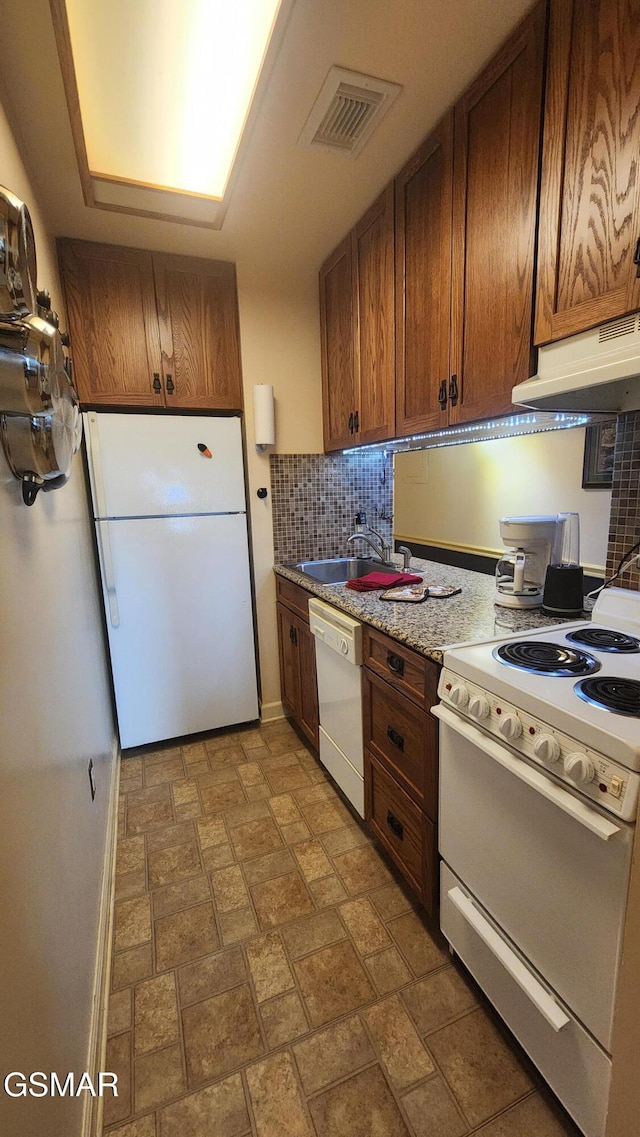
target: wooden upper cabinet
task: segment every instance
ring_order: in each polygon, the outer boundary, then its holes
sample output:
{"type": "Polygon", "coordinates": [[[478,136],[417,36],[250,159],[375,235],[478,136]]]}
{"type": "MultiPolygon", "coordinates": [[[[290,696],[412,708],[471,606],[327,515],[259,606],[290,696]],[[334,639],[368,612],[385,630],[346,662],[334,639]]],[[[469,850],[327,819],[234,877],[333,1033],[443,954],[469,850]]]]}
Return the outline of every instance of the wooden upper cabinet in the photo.
{"type": "Polygon", "coordinates": [[[442,383],[447,391],[450,374],[449,346],[450,314],[453,140],[453,113],[450,112],[416,152],[395,180],[396,242],[395,246],[396,284],[397,403],[396,412],[396,428],[399,436],[447,425],[447,404],[440,405],[438,398],[442,383]]]}
{"type": "Polygon", "coordinates": [[[395,435],[394,237],[394,208],[393,187],[389,186],[323,265],[319,277],[325,450],[329,451],[360,444],[383,441],[395,435]]]}
{"type": "Polygon", "coordinates": [[[239,410],[242,406],[242,391],[235,268],[228,263],[150,253],[140,250],[65,239],[58,241],[60,266],[68,312],[75,377],[81,402],[88,405],[141,406],[186,409],[239,410]]]}
{"type": "Polygon", "coordinates": [[[242,388],[235,266],[231,263],[210,261],[198,258],[153,254],[153,265],[162,356],[162,368],[167,407],[196,408],[239,409],[242,405],[242,388]]]}
{"type": "Polygon", "coordinates": [[[355,308],[355,369],[359,391],[355,407],[358,414],[355,432],[359,443],[372,443],[389,439],[395,434],[395,340],[394,317],[394,205],[393,186],[389,185],[356,226],[352,234],[355,308]]]}
{"type": "Polygon", "coordinates": [[[451,328],[451,381],[449,389],[449,423],[467,422],[503,414],[511,408],[511,388],[532,374],[534,267],[546,14],[546,4],[539,4],[526,18],[455,107],[451,328]]]}
{"type": "Polygon", "coordinates": [[[163,398],[160,377],[160,349],[151,254],[143,251],[62,239],[57,244],[66,300],[73,356],[74,378],[81,402],[108,405],[163,406],[163,398]]]}
{"type": "Polygon", "coordinates": [[[635,0],[551,0],[548,74],[545,107],[535,340],[540,344],[571,335],[640,308],[640,287],[633,258],[640,235],[640,4],[635,0]]]}
{"type": "Polygon", "coordinates": [[[357,398],[355,366],[355,349],[353,295],[353,259],[351,234],[338,247],[321,268],[319,280],[320,296],[321,348],[323,391],[324,442],[326,450],[340,449],[353,444],[353,429],[357,398]]]}

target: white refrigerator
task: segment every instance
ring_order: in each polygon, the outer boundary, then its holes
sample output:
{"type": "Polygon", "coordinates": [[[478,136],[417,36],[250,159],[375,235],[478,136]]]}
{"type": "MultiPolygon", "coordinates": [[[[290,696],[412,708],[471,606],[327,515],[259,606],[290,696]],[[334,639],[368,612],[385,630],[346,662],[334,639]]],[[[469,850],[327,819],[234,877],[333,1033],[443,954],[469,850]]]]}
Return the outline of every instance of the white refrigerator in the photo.
{"type": "Polygon", "coordinates": [[[241,430],[239,418],[175,416],[89,412],[84,414],[93,505],[121,746],[126,748],[257,719],[258,715],[256,668],[241,430]]]}

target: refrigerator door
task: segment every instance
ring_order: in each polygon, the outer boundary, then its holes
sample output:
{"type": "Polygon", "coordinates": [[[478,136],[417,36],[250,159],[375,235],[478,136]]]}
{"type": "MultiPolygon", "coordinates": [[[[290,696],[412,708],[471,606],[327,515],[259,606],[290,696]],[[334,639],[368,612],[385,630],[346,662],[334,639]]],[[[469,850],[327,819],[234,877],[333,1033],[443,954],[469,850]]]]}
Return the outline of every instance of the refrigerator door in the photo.
{"type": "Polygon", "coordinates": [[[171,517],[97,522],[108,632],[121,744],[125,748],[257,719],[258,714],[254,641],[245,515],[209,517],[171,517]]]}
{"type": "Polygon", "coordinates": [[[236,418],[97,413],[92,411],[85,413],[85,421],[94,512],[96,518],[138,517],[241,512],[246,509],[240,420],[236,418]]]}

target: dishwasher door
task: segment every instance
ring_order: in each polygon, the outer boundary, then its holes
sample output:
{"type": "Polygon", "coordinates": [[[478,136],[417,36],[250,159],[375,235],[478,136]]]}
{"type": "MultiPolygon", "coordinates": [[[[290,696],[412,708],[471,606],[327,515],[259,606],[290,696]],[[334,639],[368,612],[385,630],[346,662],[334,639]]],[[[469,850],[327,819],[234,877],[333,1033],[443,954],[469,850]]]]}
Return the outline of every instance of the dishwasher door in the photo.
{"type": "Polygon", "coordinates": [[[361,675],[362,651],[362,627],[356,620],[313,598],[309,602],[310,629],[315,638],[320,728],[320,760],[362,818],[364,815],[363,745],[361,675]]]}

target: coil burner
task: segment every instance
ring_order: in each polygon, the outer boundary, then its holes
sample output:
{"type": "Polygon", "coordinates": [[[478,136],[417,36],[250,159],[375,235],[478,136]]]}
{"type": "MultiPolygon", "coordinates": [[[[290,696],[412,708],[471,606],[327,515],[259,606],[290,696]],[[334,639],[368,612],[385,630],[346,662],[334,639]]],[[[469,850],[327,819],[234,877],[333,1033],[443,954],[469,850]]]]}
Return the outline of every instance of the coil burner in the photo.
{"type": "Polygon", "coordinates": [[[605,676],[585,679],[577,683],[574,688],[579,697],[591,704],[611,712],[629,717],[640,718],[640,682],[632,679],[613,676],[605,676]]]}
{"type": "Polygon", "coordinates": [[[492,654],[499,661],[511,667],[529,672],[555,677],[565,677],[589,675],[599,670],[601,665],[595,658],[585,652],[548,641],[530,640],[507,642],[495,649],[492,654]]]}
{"type": "Polygon", "coordinates": [[[631,654],[640,652],[640,639],[622,632],[604,628],[591,628],[587,627],[568,633],[566,637],[568,641],[582,645],[596,650],[605,652],[631,654]]]}

